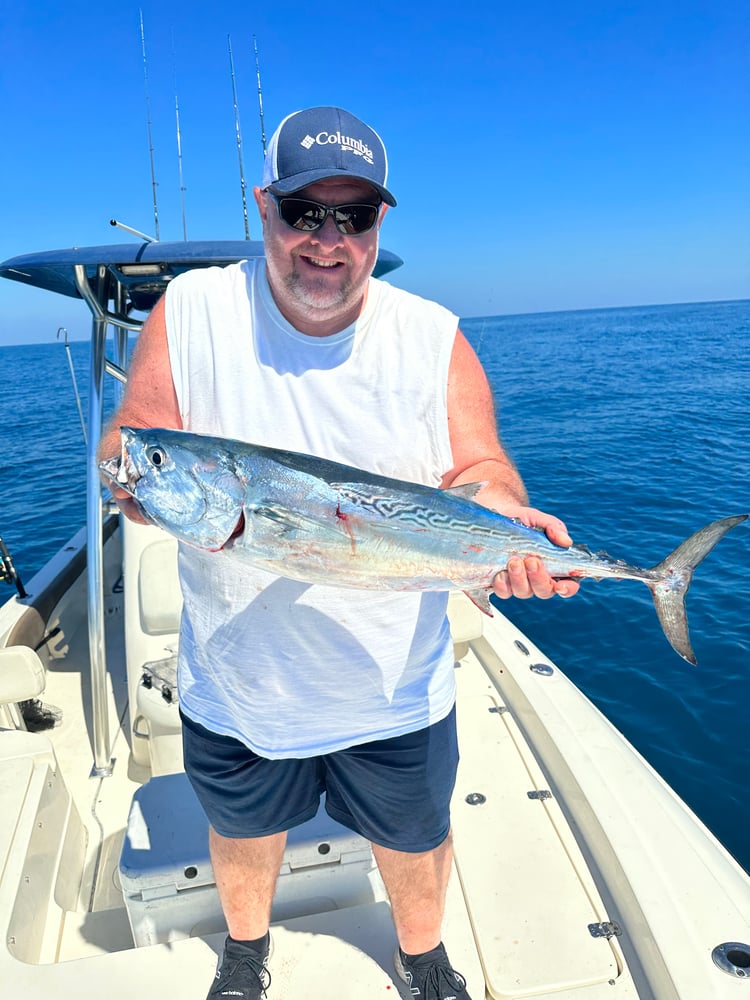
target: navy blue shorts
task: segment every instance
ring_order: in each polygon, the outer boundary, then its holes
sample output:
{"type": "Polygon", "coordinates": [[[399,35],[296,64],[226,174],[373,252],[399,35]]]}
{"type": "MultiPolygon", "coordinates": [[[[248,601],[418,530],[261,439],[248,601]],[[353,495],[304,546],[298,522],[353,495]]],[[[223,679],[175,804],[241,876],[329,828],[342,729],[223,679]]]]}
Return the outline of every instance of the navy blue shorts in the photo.
{"type": "Polygon", "coordinates": [[[304,823],[318,812],[321,794],[326,793],[325,809],[336,821],[378,845],[405,852],[425,852],[437,847],[450,832],[449,807],[457,770],[458,754],[455,707],[445,719],[424,729],[398,737],[370,742],[315,758],[271,760],[260,757],[235,738],[215,734],[182,714],[185,770],[211,825],[222,837],[249,838],[275,834],[304,823]]]}

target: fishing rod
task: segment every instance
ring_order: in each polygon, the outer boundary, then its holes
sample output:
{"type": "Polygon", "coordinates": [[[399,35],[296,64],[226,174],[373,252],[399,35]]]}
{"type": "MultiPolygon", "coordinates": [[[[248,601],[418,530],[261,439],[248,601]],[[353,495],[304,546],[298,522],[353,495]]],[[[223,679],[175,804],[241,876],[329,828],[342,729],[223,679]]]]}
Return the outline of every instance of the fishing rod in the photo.
{"type": "Polygon", "coordinates": [[[253,35],[253,43],[255,59],[258,94],[259,111],[261,134],[261,141],[264,158],[266,153],[266,137],[264,123],[264,118],[261,81],[259,63],[258,49],[256,37],[257,36],[253,35]]]}
{"type": "Polygon", "coordinates": [[[176,59],[174,41],[174,34],[172,31],[172,45],[173,67],[175,98],[176,138],[177,143],[178,163],[182,215],[183,239],[187,242],[186,214],[185,205],[185,193],[186,189],[183,178],[182,149],[177,84],[176,59]]]}
{"type": "Polygon", "coordinates": [[[56,336],[59,340],[61,333],[64,334],[64,344],[66,352],[69,369],[71,376],[79,416],[85,445],[88,445],[86,426],[84,418],[80,394],[78,388],[77,379],[72,358],[71,349],[68,340],[68,329],[62,326],[58,328],[56,336]]]}
{"type": "Polygon", "coordinates": [[[147,124],[153,197],[153,205],[156,241],[160,239],[159,227],[157,197],[157,184],[155,175],[154,154],[150,108],[150,99],[149,94],[145,36],[142,9],[139,8],[140,28],[143,62],[145,92],[145,96],[147,113],[147,124]]]}
{"type": "Polygon", "coordinates": [[[246,241],[250,239],[247,208],[246,187],[242,154],[242,145],[240,123],[235,80],[235,76],[231,42],[231,38],[228,34],[228,47],[230,66],[234,108],[236,135],[239,163],[243,209],[245,236],[246,241]]]}

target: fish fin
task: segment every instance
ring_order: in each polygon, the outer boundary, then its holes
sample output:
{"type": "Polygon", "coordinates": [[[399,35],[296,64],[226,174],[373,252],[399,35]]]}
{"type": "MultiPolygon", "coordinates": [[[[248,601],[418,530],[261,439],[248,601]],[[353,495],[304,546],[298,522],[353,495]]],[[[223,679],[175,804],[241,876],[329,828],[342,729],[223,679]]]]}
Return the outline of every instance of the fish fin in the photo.
{"type": "Polygon", "coordinates": [[[283,507],[272,505],[260,505],[246,508],[246,515],[252,518],[261,517],[273,522],[281,531],[308,531],[313,527],[317,532],[322,528],[319,521],[283,507]]]}
{"type": "Polygon", "coordinates": [[[489,600],[489,595],[488,591],[478,589],[470,591],[463,591],[466,595],[482,612],[490,617],[494,617],[494,611],[491,603],[489,600]]]}
{"type": "Polygon", "coordinates": [[[474,500],[479,492],[488,484],[487,480],[480,482],[476,482],[449,487],[443,491],[446,493],[466,500],[474,500]]]}
{"type": "Polygon", "coordinates": [[[736,515],[719,520],[703,528],[684,541],[665,559],[651,570],[658,575],[656,580],[648,584],[664,634],[677,653],[693,665],[697,663],[690,641],[685,600],[695,569],[727,532],[747,519],[748,515],[736,515]]]}

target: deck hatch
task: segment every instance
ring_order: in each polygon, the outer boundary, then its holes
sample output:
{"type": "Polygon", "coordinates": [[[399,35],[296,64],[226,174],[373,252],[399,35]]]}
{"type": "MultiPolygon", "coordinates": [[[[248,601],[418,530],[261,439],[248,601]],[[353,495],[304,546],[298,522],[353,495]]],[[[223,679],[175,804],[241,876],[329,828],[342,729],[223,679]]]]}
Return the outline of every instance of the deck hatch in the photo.
{"type": "Polygon", "coordinates": [[[587,870],[557,802],[544,787],[546,779],[530,755],[511,712],[499,716],[487,710],[496,700],[489,695],[461,693],[462,676],[457,707],[461,756],[452,807],[455,859],[485,973],[488,995],[499,1000],[509,997],[532,997],[617,980],[620,971],[610,942],[594,939],[588,931],[589,924],[599,923],[606,912],[592,885],[583,883],[579,872],[587,870]],[[480,787],[487,798],[480,808],[472,808],[465,798],[480,787]],[[544,799],[544,808],[539,808],[538,799],[544,799]]]}

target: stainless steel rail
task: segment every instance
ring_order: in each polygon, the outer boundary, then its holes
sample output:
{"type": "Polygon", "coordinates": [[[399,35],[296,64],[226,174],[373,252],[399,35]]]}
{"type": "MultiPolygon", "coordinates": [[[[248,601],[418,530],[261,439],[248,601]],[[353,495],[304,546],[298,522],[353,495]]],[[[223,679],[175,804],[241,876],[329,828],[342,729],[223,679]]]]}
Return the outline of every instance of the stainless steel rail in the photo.
{"type": "Polygon", "coordinates": [[[107,701],[107,669],[105,645],[103,548],[102,537],[103,510],[102,493],[97,458],[97,450],[102,431],[104,402],[103,395],[105,371],[115,369],[115,373],[123,378],[126,348],[122,338],[126,330],[140,330],[141,324],[108,312],[106,306],[108,299],[108,277],[106,268],[99,266],[96,282],[98,294],[92,287],[83,265],[74,265],[77,289],[93,314],[88,411],[87,463],[87,599],[93,725],[93,776],[110,776],[114,765],[110,757],[111,742],[107,701]],[[117,347],[120,366],[113,366],[105,357],[107,327],[111,322],[118,331],[117,347]]]}

